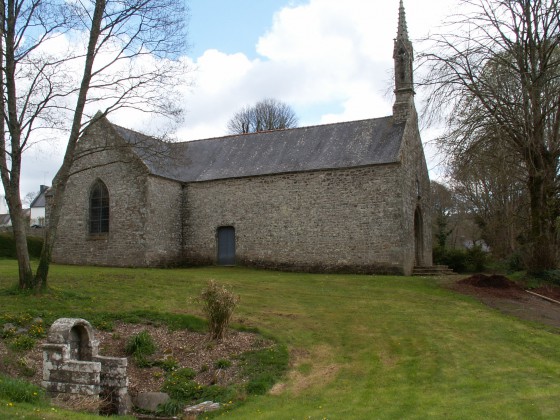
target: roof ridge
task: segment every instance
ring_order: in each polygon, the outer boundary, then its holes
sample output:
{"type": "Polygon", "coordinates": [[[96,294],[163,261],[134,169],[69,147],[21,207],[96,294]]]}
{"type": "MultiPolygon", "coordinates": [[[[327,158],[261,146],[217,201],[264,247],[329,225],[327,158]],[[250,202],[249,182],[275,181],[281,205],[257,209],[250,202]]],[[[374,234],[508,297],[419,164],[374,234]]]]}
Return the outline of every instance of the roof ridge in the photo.
{"type": "Polygon", "coordinates": [[[386,115],[388,116],[373,118],[365,118],[356,120],[344,121],[322,124],[317,124],[305,126],[282,129],[269,130],[247,133],[237,134],[233,134],[197,139],[189,140],[185,140],[172,143],[177,144],[198,142],[212,140],[217,140],[221,139],[243,137],[256,136],[270,133],[283,132],[288,132],[307,129],[319,127],[326,127],[345,124],[356,123],[367,121],[380,120],[388,118],[392,118],[392,115],[386,115]]]}
{"type": "MultiPolygon", "coordinates": [[[[247,133],[237,134],[233,134],[189,140],[182,140],[170,143],[173,144],[179,144],[221,139],[242,137],[255,136],[261,135],[274,132],[286,132],[321,127],[326,127],[345,124],[356,123],[367,121],[380,120],[390,118],[392,118],[392,114],[387,116],[374,118],[366,118],[355,120],[334,122],[332,123],[308,125],[306,126],[281,129],[269,130],[247,133]]],[[[107,120],[111,126],[118,128],[137,134],[156,140],[161,141],[159,138],[139,131],[128,128],[112,122],[107,119],[107,120]]]]}

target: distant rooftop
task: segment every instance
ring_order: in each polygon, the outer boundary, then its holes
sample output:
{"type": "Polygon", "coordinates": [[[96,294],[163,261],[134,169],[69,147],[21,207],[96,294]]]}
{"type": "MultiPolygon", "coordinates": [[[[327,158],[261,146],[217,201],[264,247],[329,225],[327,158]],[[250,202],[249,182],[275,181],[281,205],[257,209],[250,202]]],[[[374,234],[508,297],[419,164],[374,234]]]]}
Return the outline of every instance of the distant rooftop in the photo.
{"type": "Polygon", "coordinates": [[[47,186],[41,185],[40,187],[40,191],[36,198],[31,202],[30,207],[31,208],[46,207],[46,195],[48,188],[47,186]]]}

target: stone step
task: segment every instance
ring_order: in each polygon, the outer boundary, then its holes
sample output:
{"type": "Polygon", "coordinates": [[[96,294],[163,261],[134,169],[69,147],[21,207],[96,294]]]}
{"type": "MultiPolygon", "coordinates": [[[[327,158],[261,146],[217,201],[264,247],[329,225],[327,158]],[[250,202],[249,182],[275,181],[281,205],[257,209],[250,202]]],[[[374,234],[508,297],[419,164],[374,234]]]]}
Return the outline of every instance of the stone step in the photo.
{"type": "Polygon", "coordinates": [[[447,266],[443,265],[434,265],[436,266],[424,267],[414,267],[412,274],[414,276],[439,276],[450,275],[455,274],[454,271],[447,266]]]}

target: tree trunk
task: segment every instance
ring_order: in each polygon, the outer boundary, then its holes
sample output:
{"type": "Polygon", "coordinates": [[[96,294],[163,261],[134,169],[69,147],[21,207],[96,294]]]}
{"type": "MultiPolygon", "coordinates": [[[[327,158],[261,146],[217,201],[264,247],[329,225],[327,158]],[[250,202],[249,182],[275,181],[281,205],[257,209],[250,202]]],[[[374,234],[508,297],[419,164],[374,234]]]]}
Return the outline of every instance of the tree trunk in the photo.
{"type": "Polygon", "coordinates": [[[53,197],[49,204],[49,209],[47,227],[45,234],[43,246],[41,252],[39,264],[35,276],[35,284],[43,289],[47,288],[47,280],[52,256],[52,252],[56,238],[57,230],[61,212],[62,201],[68,177],[68,174],[65,175],[65,182],[59,182],[60,169],[54,180],[52,190],[53,197]]]}
{"type": "Polygon", "coordinates": [[[83,114],[91,81],[93,65],[97,51],[97,45],[106,4],[106,0],[96,0],[92,21],[85,64],[76,107],[67,146],[62,165],[55,177],[53,184],[53,197],[51,203],[49,218],[45,239],[42,250],[39,265],[35,277],[35,283],[43,289],[47,287],[47,281],[52,252],[56,238],[57,231],[61,208],[67,183],[70,175],[70,170],[73,162],[76,145],[80,135],[83,114]]]}
{"type": "Polygon", "coordinates": [[[555,174],[555,166],[546,159],[541,159],[537,162],[533,161],[533,168],[530,172],[528,180],[528,186],[530,198],[531,220],[531,227],[530,246],[527,265],[528,271],[533,274],[537,274],[547,270],[556,269],[558,262],[558,229],[557,225],[558,209],[556,208],[557,202],[554,192],[555,174]]]}
{"type": "Polygon", "coordinates": [[[19,289],[35,289],[35,283],[31,267],[30,262],[27,244],[27,221],[24,216],[18,191],[11,191],[11,189],[6,189],[6,199],[8,203],[16,249],[16,254],[18,262],[19,276],[19,289]]]}
{"type": "Polygon", "coordinates": [[[0,2],[2,45],[0,52],[2,56],[2,76],[0,109],[3,117],[2,130],[2,145],[0,149],[0,170],[10,214],[16,249],[19,272],[19,289],[35,289],[35,284],[31,268],[27,244],[27,221],[24,215],[20,195],[20,180],[22,145],[21,140],[21,125],[18,119],[16,79],[16,62],[15,57],[16,45],[15,38],[16,30],[15,17],[17,8],[14,1],[9,1],[7,6],[4,1],[0,2]],[[6,151],[6,139],[9,135],[11,146],[11,154],[6,151]]]}

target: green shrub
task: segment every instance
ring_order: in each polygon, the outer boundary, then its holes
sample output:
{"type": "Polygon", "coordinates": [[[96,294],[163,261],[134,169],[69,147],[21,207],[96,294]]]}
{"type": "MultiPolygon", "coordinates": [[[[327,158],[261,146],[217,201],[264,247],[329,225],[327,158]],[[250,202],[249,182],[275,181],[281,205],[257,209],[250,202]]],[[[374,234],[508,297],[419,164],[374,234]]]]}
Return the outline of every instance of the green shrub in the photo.
{"type": "Polygon", "coordinates": [[[8,326],[4,327],[2,324],[2,328],[0,331],[0,338],[5,339],[7,339],[15,336],[17,332],[17,328],[13,326],[8,326]]]}
{"type": "Polygon", "coordinates": [[[220,340],[223,337],[231,319],[234,310],[240,298],[234,294],[223,286],[217,284],[214,280],[210,280],[205,289],[200,293],[199,300],[203,305],[203,310],[208,319],[209,327],[212,339],[220,340]]]}
{"type": "Polygon", "coordinates": [[[171,417],[175,416],[183,411],[185,404],[179,401],[171,399],[160,405],[159,404],[155,412],[156,415],[161,416],[171,417]]]}
{"type": "Polygon", "coordinates": [[[236,387],[232,386],[224,387],[216,385],[211,385],[203,387],[199,400],[202,401],[212,401],[222,403],[226,403],[233,400],[238,399],[240,395],[236,387]]]}
{"type": "Polygon", "coordinates": [[[18,402],[35,403],[44,400],[44,390],[28,382],[19,379],[15,379],[0,375],[0,398],[7,400],[14,403],[18,402]]]}
{"type": "Polygon", "coordinates": [[[523,262],[522,254],[519,252],[514,252],[514,253],[510,255],[507,259],[507,265],[508,271],[513,272],[521,271],[525,269],[524,260],[523,262]]]}
{"type": "Polygon", "coordinates": [[[541,273],[538,277],[547,282],[554,283],[552,284],[560,285],[560,270],[558,269],[556,270],[546,270],[541,273]]]}
{"type": "MultiPolygon", "coordinates": [[[[176,374],[173,371],[166,379],[162,387],[162,391],[168,393],[171,399],[183,403],[191,404],[211,400],[211,401],[224,403],[237,398],[239,394],[234,386],[224,387],[216,385],[204,386],[189,378],[191,374],[176,374]]],[[[184,369],[188,371],[189,369],[184,369]]]]}
{"type": "Polygon", "coordinates": [[[466,251],[459,249],[445,249],[438,258],[435,262],[438,264],[442,264],[446,265],[454,271],[460,273],[467,272],[467,256],[466,251]]]}
{"type": "Polygon", "coordinates": [[[216,361],[214,365],[216,369],[225,369],[232,366],[232,362],[228,360],[224,359],[219,359],[221,360],[216,361]]]}
{"type": "Polygon", "coordinates": [[[171,376],[165,380],[165,381],[162,387],[163,392],[166,392],[173,399],[188,402],[198,401],[202,397],[203,391],[203,386],[192,380],[185,380],[171,376]]]}
{"type": "Polygon", "coordinates": [[[41,254],[41,252],[43,245],[44,240],[40,237],[34,237],[28,236],[27,239],[28,249],[30,258],[39,259],[41,254]]]}
{"type": "Polygon", "coordinates": [[[175,371],[173,371],[168,377],[168,379],[173,382],[180,382],[189,381],[195,378],[196,377],[196,373],[193,369],[189,368],[182,368],[175,371]]]}
{"type": "Polygon", "coordinates": [[[459,273],[470,272],[479,272],[483,271],[487,268],[488,260],[488,255],[478,244],[469,249],[444,249],[440,247],[435,247],[433,250],[433,259],[435,264],[439,264],[446,265],[450,268],[459,273]]]}
{"type": "Polygon", "coordinates": [[[8,346],[14,351],[28,351],[32,349],[35,345],[35,339],[27,335],[20,335],[13,338],[8,342],[8,346]]]}
{"type": "Polygon", "coordinates": [[[28,335],[35,338],[41,338],[46,336],[46,329],[42,322],[42,321],[38,322],[35,322],[30,325],[28,331],[28,335]]]}
{"type": "Polygon", "coordinates": [[[476,272],[480,272],[485,270],[487,265],[488,257],[487,252],[483,251],[481,245],[475,245],[466,251],[467,257],[467,266],[469,271],[476,272]]]}
{"type": "Polygon", "coordinates": [[[167,372],[171,372],[177,370],[179,366],[179,365],[178,361],[174,358],[169,356],[164,359],[156,361],[156,365],[163,369],[163,370],[167,372]]]}
{"type": "MultiPolygon", "coordinates": [[[[2,233],[0,236],[0,258],[5,258],[16,259],[16,252],[15,241],[13,235],[9,233],[2,233]]],[[[43,243],[43,239],[38,237],[28,237],[27,240],[29,255],[32,259],[33,258],[39,259],[43,243]]]]}
{"type": "Polygon", "coordinates": [[[146,331],[142,331],[142,332],[130,337],[126,345],[125,350],[126,354],[134,356],[136,359],[141,360],[148,356],[154,354],[156,350],[156,346],[154,341],[150,334],[146,331]]]}
{"type": "Polygon", "coordinates": [[[218,402],[226,402],[234,398],[236,391],[229,387],[226,388],[214,385],[210,386],[199,385],[194,379],[197,373],[192,369],[188,368],[181,368],[168,374],[162,387],[162,391],[168,393],[172,399],[186,403],[194,403],[206,400],[210,400],[218,402]]]}

